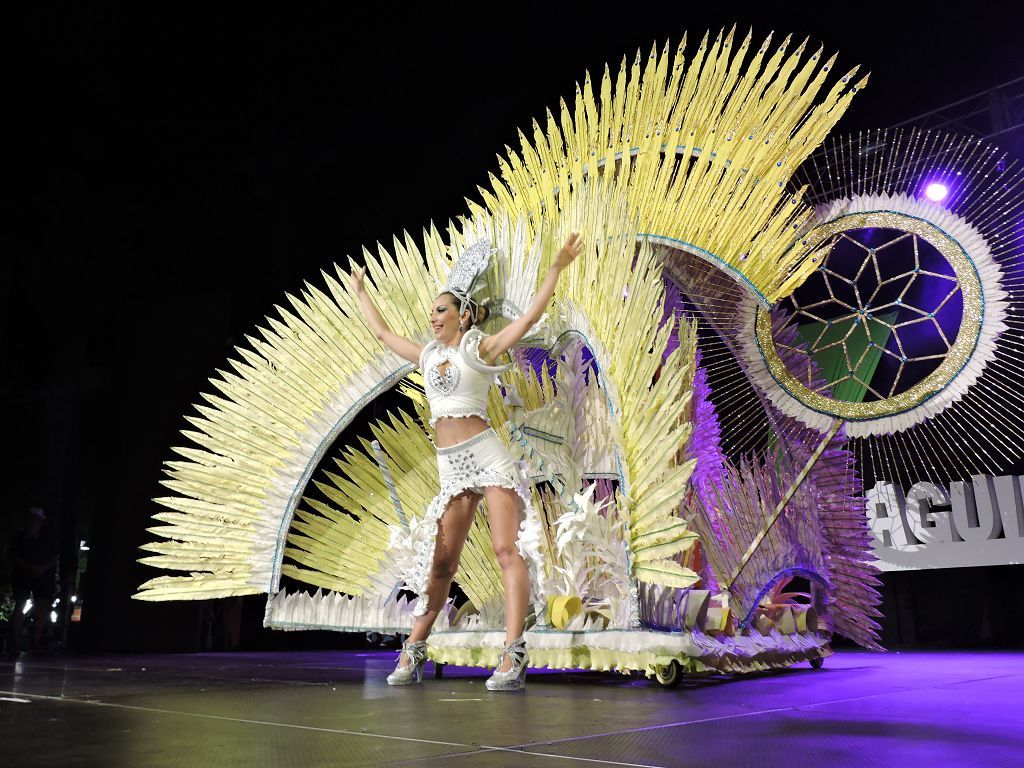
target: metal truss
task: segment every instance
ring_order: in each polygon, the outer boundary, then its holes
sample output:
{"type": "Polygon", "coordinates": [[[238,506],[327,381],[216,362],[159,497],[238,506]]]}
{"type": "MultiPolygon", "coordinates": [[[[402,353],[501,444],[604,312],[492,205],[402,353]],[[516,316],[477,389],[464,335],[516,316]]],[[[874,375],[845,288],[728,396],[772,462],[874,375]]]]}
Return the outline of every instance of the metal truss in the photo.
{"type": "Polygon", "coordinates": [[[951,132],[971,136],[1005,146],[1007,136],[1024,128],[1024,75],[976,94],[893,125],[889,129],[913,126],[921,129],[951,132]]]}

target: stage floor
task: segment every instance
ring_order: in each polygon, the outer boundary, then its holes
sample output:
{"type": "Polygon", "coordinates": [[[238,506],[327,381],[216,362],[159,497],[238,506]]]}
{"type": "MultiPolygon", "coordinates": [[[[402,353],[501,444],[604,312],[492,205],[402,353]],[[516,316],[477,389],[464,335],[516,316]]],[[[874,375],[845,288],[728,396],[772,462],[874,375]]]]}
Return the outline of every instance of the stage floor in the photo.
{"type": "Polygon", "coordinates": [[[302,768],[400,765],[412,768],[496,766],[691,766],[787,768],[996,766],[1024,766],[1024,652],[890,652],[885,654],[845,651],[828,658],[820,671],[805,664],[783,671],[742,677],[690,679],[674,690],[613,674],[585,672],[531,674],[526,692],[490,693],[484,687],[485,671],[446,668],[444,679],[427,678],[421,686],[389,688],[383,680],[395,661],[395,653],[317,652],[8,658],[0,662],[0,763],[8,768],[28,766],[203,766],[298,766],[302,768]]]}

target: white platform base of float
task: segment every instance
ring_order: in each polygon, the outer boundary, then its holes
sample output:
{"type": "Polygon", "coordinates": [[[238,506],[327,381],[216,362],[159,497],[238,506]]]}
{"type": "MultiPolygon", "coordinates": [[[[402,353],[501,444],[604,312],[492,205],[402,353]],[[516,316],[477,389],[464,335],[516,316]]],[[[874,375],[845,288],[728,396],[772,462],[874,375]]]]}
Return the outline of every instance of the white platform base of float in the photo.
{"type": "MultiPolygon", "coordinates": [[[[760,671],[823,658],[831,654],[827,637],[809,633],[787,635],[776,632],[735,637],[710,635],[695,631],[683,632],[665,632],[641,628],[580,631],[534,629],[525,634],[531,668],[566,669],[588,669],[628,673],[638,671],[650,676],[676,661],[686,673],[714,671],[736,673],[760,671]]],[[[433,632],[429,640],[429,658],[435,662],[460,666],[495,666],[504,640],[504,631],[451,629],[433,632]]]]}

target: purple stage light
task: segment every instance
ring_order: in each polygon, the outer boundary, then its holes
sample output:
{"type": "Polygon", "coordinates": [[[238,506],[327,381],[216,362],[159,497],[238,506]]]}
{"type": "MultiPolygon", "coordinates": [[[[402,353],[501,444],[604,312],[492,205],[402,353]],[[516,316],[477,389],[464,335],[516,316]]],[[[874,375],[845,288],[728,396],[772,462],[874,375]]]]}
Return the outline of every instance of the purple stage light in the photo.
{"type": "Polygon", "coordinates": [[[946,198],[948,194],[948,188],[944,184],[937,182],[932,182],[927,185],[925,191],[925,196],[930,200],[934,202],[940,202],[946,198]]]}

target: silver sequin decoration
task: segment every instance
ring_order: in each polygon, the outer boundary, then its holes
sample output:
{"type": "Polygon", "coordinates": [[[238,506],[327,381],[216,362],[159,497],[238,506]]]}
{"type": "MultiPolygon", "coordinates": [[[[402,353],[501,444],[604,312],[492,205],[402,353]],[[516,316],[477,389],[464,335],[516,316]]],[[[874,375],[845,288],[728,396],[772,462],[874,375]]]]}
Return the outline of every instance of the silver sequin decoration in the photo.
{"type": "Polygon", "coordinates": [[[476,285],[480,276],[487,267],[491,256],[496,251],[489,240],[481,240],[467,248],[456,260],[449,274],[444,290],[453,293],[461,299],[472,298],[472,294],[481,286],[476,285]]]}
{"type": "Polygon", "coordinates": [[[457,349],[446,348],[444,352],[440,353],[438,359],[429,367],[428,376],[430,385],[436,390],[446,395],[451,395],[457,388],[461,377],[461,373],[458,367],[452,360],[453,355],[458,353],[457,349]],[[440,366],[445,362],[449,363],[447,367],[442,373],[440,366]]]}

